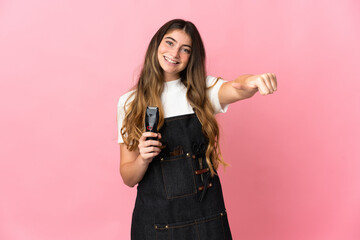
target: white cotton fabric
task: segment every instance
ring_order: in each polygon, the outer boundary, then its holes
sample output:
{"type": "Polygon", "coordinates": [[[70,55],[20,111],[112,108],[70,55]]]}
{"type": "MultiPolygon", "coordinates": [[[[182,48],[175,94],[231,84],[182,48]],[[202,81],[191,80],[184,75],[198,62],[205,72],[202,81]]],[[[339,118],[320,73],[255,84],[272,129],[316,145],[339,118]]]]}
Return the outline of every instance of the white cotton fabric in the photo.
{"type": "MultiPolygon", "coordinates": [[[[169,82],[164,82],[164,89],[161,98],[164,111],[164,116],[165,118],[194,113],[193,109],[186,99],[186,89],[185,85],[181,81],[181,79],[177,79],[169,82]]],[[[207,76],[207,87],[212,87],[207,90],[207,94],[216,114],[219,113],[223,113],[227,111],[229,104],[222,107],[219,101],[218,93],[221,86],[225,81],[222,79],[220,79],[216,82],[216,77],[211,76],[207,76]],[[217,83],[213,86],[212,86],[215,82],[217,83]]],[[[117,116],[118,138],[118,143],[124,143],[120,132],[122,125],[123,120],[125,116],[125,111],[124,106],[126,101],[126,109],[134,98],[134,94],[127,102],[128,97],[136,90],[133,90],[128,92],[121,96],[118,102],[117,109],[117,116]]]]}

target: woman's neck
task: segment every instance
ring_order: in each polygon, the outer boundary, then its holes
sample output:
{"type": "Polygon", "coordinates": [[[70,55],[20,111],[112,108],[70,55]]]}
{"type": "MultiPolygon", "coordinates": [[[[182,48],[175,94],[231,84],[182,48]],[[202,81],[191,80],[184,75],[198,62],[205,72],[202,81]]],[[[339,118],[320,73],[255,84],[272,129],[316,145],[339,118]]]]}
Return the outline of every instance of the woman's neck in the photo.
{"type": "Polygon", "coordinates": [[[164,77],[164,81],[167,82],[177,80],[181,77],[180,76],[179,74],[166,74],[165,72],[164,77]]]}

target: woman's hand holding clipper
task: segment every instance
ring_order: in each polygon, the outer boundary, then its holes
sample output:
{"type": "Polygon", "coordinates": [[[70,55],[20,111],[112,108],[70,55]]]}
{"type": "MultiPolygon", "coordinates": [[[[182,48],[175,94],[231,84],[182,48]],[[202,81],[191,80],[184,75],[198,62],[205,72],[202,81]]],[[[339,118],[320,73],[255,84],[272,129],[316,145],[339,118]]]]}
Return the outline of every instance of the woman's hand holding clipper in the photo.
{"type": "Polygon", "coordinates": [[[148,132],[144,132],[140,138],[139,141],[139,145],[138,145],[140,156],[144,163],[149,164],[155,156],[157,156],[160,152],[161,151],[160,146],[162,146],[161,142],[159,140],[161,139],[161,135],[160,133],[148,132]],[[145,140],[149,137],[157,137],[158,140],[145,140]]]}

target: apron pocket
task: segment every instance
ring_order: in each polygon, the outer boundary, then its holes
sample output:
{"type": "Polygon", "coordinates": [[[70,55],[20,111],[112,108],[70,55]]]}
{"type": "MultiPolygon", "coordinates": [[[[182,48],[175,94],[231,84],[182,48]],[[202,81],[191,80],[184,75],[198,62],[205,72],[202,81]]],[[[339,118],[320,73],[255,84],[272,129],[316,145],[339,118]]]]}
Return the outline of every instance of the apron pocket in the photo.
{"type": "Polygon", "coordinates": [[[226,211],[224,211],[217,216],[198,223],[199,239],[210,240],[219,240],[217,239],[231,240],[232,238],[228,222],[226,211]]]}
{"type": "Polygon", "coordinates": [[[175,157],[165,158],[161,158],[161,166],[164,184],[167,199],[183,197],[196,194],[197,193],[196,189],[195,182],[194,172],[192,164],[192,159],[186,155],[182,154],[184,155],[179,155],[175,157]]]}
{"type": "Polygon", "coordinates": [[[195,224],[191,224],[189,225],[184,226],[173,228],[175,227],[170,227],[167,229],[163,228],[159,229],[156,229],[156,240],[193,240],[198,239],[196,234],[197,234],[195,230],[196,225],[195,224]]]}
{"type": "Polygon", "coordinates": [[[228,227],[227,216],[225,210],[224,212],[208,217],[200,219],[183,222],[174,223],[170,224],[155,224],[156,240],[189,240],[193,239],[208,240],[217,240],[221,239],[230,240],[232,239],[230,231],[228,227]]]}

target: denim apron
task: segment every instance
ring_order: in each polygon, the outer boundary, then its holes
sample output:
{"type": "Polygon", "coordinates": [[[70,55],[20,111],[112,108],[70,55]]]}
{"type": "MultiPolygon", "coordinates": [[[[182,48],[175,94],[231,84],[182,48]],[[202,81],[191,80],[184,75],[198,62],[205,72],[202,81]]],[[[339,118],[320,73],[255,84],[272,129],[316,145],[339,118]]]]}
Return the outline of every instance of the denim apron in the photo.
{"type": "Polygon", "coordinates": [[[218,176],[211,177],[209,168],[205,159],[205,153],[207,145],[207,141],[202,132],[202,126],[195,114],[187,114],[174,117],[166,118],[160,132],[162,136],[161,143],[165,146],[149,165],[144,177],[139,183],[137,189],[137,196],[132,218],[131,240],[189,240],[193,239],[206,240],[232,239],[226,211],[224,203],[220,181],[218,176]]]}

